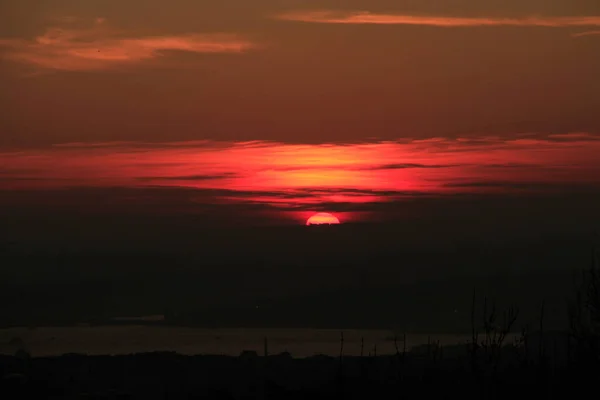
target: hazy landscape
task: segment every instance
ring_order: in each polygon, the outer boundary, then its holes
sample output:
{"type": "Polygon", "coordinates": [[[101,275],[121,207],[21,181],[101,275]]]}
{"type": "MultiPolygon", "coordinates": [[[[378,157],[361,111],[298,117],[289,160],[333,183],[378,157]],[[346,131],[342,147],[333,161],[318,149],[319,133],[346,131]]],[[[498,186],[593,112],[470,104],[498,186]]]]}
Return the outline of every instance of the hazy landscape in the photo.
{"type": "Polygon", "coordinates": [[[600,2],[596,0],[239,0],[217,1],[165,0],[0,0],[0,399],[158,398],[162,399],[445,398],[477,399],[590,397],[596,392],[600,363],[600,95],[600,2]]]}

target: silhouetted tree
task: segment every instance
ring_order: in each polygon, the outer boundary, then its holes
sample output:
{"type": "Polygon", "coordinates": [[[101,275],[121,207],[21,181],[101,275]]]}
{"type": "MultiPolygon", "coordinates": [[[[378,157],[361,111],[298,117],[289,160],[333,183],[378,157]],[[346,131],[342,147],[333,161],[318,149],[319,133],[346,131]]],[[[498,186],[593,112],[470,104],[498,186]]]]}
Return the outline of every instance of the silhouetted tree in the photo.
{"type": "Polygon", "coordinates": [[[589,270],[584,271],[580,286],[576,293],[575,300],[570,304],[569,314],[572,345],[574,346],[575,356],[576,360],[586,362],[593,362],[598,363],[600,360],[600,271],[596,249],[593,248],[590,266],[589,270]]]}

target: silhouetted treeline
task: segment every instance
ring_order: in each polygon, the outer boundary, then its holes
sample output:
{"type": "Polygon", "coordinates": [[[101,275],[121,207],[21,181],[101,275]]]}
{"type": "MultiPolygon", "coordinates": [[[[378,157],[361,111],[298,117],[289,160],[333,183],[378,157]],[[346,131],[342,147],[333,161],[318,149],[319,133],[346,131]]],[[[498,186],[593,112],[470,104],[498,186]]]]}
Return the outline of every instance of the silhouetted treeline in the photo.
{"type": "Polygon", "coordinates": [[[288,354],[269,356],[259,356],[252,352],[243,353],[238,357],[216,356],[185,356],[172,353],[155,353],[117,356],[99,356],[67,355],[49,358],[29,358],[24,354],[14,357],[0,356],[0,397],[5,398],[141,398],[147,399],[223,398],[341,398],[345,399],[384,398],[449,398],[455,396],[465,399],[523,397],[542,398],[573,398],[597,387],[595,377],[600,371],[598,364],[591,361],[538,358],[537,353],[530,358],[523,357],[522,347],[508,346],[491,358],[489,353],[482,352],[474,362],[470,352],[452,355],[452,349],[443,350],[433,344],[414,352],[399,351],[395,356],[375,356],[376,348],[366,349],[364,357],[345,357],[341,348],[341,357],[318,356],[302,359],[294,359],[288,354]]]}

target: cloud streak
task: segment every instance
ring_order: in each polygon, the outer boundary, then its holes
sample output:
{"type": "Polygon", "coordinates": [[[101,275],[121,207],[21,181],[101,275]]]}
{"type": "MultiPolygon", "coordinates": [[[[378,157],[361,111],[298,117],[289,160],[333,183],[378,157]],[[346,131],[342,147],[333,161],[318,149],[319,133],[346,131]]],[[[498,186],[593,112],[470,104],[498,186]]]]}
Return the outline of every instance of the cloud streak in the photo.
{"type": "Polygon", "coordinates": [[[72,71],[101,70],[138,63],[166,56],[166,52],[173,51],[202,54],[232,53],[237,54],[258,48],[258,44],[233,33],[204,34],[194,33],[179,35],[135,36],[108,26],[104,19],[98,18],[91,27],[54,27],[47,29],[45,33],[30,40],[20,39],[0,39],[0,50],[3,58],[45,69],[72,71]]]}
{"type": "Polygon", "coordinates": [[[412,25],[444,27],[448,28],[455,27],[549,27],[553,28],[578,27],[589,27],[600,26],[600,16],[580,16],[566,17],[534,16],[515,18],[475,17],[435,16],[399,14],[389,13],[374,13],[366,11],[351,11],[318,10],[314,11],[291,11],[278,14],[274,17],[280,20],[312,23],[335,24],[371,24],[394,25],[412,25]]]}
{"type": "Polygon", "coordinates": [[[371,169],[375,170],[379,170],[410,169],[417,169],[446,168],[457,167],[461,165],[447,165],[435,164],[429,165],[425,164],[407,163],[401,163],[399,164],[385,164],[376,166],[371,169]]]}
{"type": "Polygon", "coordinates": [[[588,31],[577,33],[572,34],[571,36],[576,38],[580,37],[593,36],[599,35],[600,37],[600,30],[595,30],[593,31],[588,31]]]}
{"type": "Polygon", "coordinates": [[[203,204],[225,204],[242,202],[288,209],[307,207],[317,207],[321,204],[370,204],[423,196],[454,195],[464,193],[553,192],[568,185],[579,187],[600,188],[600,135],[575,133],[571,134],[505,138],[500,137],[409,139],[363,144],[300,145],[271,142],[219,142],[201,141],[158,143],[75,143],[36,149],[0,150],[0,174],[3,190],[43,190],[78,187],[113,188],[187,188],[193,191],[213,194],[211,200],[205,196],[198,201],[203,204]]]}
{"type": "Polygon", "coordinates": [[[223,174],[207,175],[197,175],[175,176],[167,176],[145,177],[141,177],[135,178],[141,181],[151,181],[155,182],[162,181],[177,181],[188,182],[197,181],[220,180],[237,177],[237,174],[233,173],[221,173],[223,174]]]}

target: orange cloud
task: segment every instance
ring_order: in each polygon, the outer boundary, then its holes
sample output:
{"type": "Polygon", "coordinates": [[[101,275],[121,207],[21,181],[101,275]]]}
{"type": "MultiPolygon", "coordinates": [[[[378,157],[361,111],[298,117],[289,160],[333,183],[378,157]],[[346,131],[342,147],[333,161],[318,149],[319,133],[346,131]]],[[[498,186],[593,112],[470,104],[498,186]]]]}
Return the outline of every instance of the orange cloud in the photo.
{"type": "Polygon", "coordinates": [[[103,18],[97,18],[91,27],[50,28],[42,35],[31,40],[15,39],[0,39],[0,46],[4,58],[48,69],[73,71],[84,70],[100,70],[122,65],[140,62],[165,56],[164,51],[177,51],[193,53],[240,53],[257,48],[258,44],[234,34],[195,34],[131,37],[123,32],[108,26],[103,18]]]}
{"type": "Polygon", "coordinates": [[[600,16],[562,17],[550,17],[534,16],[518,18],[472,17],[434,16],[397,14],[389,13],[373,13],[365,11],[344,11],[322,10],[320,11],[292,11],[279,14],[275,16],[276,19],[303,22],[337,24],[383,24],[418,25],[444,27],[474,27],[497,26],[544,27],[567,27],[600,26],[600,16]]]}
{"type": "Polygon", "coordinates": [[[577,33],[572,34],[572,37],[582,37],[587,36],[600,35],[600,30],[595,30],[593,31],[588,31],[577,33]]]}

